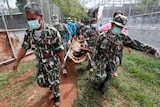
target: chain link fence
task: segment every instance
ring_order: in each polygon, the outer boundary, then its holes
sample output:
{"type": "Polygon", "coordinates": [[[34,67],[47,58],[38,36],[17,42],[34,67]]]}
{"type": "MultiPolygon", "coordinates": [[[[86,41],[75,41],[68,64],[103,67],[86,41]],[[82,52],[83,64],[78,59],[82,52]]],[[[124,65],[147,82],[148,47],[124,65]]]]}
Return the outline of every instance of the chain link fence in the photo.
{"type": "Polygon", "coordinates": [[[63,22],[63,16],[64,18],[63,14],[64,15],[62,10],[55,4],[51,1],[53,0],[27,0],[26,2],[24,2],[25,0],[23,1],[24,0],[19,0],[19,2],[15,0],[14,4],[15,4],[13,9],[13,6],[12,8],[13,4],[11,4],[11,2],[8,4],[12,6],[8,6],[7,7],[7,2],[4,0],[5,1],[0,1],[1,10],[0,13],[0,30],[6,29],[5,27],[5,23],[8,29],[18,29],[27,28],[28,26],[25,16],[23,12],[23,6],[28,2],[27,1],[29,2],[36,2],[40,4],[42,8],[42,10],[44,17],[44,21],[47,23],[51,24],[51,19],[50,19],[52,14],[57,14],[63,22]],[[4,16],[4,21],[3,19],[4,16]],[[3,14],[3,18],[2,16],[3,14]]]}
{"type": "Polygon", "coordinates": [[[156,28],[160,28],[160,18],[159,20],[160,14],[160,0],[103,0],[98,4],[100,5],[104,5],[104,9],[102,18],[102,22],[103,24],[107,23],[111,20],[113,19],[113,15],[115,11],[121,10],[124,14],[124,15],[128,17],[129,20],[128,21],[127,26],[146,27],[151,28],[149,29],[156,28]]]}
{"type": "MultiPolygon", "coordinates": [[[[41,5],[44,18],[44,21],[47,23],[51,24],[51,19],[50,19],[52,14],[57,14],[61,20],[61,21],[65,20],[63,18],[64,16],[63,11],[55,4],[54,4],[52,0],[10,0],[12,1],[6,0],[1,0],[0,3],[0,65],[15,60],[15,58],[16,58],[24,38],[25,31],[28,27],[27,21],[25,16],[23,10],[24,5],[28,2],[36,2],[41,5]]],[[[27,54],[33,53],[32,52],[32,51],[28,51],[27,54]]]]}

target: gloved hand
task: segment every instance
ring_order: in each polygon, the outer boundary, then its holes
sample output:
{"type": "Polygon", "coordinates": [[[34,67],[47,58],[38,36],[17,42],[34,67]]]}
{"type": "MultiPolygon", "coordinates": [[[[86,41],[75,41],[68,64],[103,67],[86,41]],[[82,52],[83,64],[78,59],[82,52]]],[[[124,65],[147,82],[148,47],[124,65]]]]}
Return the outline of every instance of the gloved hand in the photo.
{"type": "Polygon", "coordinates": [[[154,55],[156,58],[160,59],[160,51],[158,50],[157,50],[154,55]]]}

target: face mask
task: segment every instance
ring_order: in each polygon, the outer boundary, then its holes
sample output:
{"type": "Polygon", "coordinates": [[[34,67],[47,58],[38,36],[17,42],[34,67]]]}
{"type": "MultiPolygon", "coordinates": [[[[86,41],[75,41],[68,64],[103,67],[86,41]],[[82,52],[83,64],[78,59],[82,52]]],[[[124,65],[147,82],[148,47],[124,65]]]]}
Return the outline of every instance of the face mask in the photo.
{"type": "Polygon", "coordinates": [[[86,26],[86,28],[90,28],[90,26],[86,26]]]}
{"type": "Polygon", "coordinates": [[[80,27],[81,26],[85,25],[83,23],[79,23],[80,27]]]}
{"type": "Polygon", "coordinates": [[[53,22],[54,27],[55,26],[59,24],[59,22],[55,21],[57,22],[53,22]]]}
{"type": "Polygon", "coordinates": [[[97,24],[91,24],[92,29],[93,28],[96,28],[97,24]]]}
{"type": "Polygon", "coordinates": [[[73,23],[69,21],[68,24],[69,24],[73,23]]]}
{"type": "Polygon", "coordinates": [[[122,29],[118,27],[115,27],[112,29],[112,33],[116,35],[120,34],[122,30],[122,29]]]}
{"type": "Polygon", "coordinates": [[[39,16],[37,20],[35,20],[27,21],[30,28],[34,29],[38,29],[39,28],[41,24],[38,22],[39,18],[39,16]]]}

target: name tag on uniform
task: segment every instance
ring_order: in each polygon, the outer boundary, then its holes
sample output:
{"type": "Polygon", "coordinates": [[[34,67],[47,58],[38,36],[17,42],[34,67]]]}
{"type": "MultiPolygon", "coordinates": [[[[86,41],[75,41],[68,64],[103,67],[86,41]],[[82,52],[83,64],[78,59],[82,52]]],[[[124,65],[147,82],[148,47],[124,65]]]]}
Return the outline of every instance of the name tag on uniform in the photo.
{"type": "Polygon", "coordinates": [[[45,38],[53,38],[53,36],[45,36],[45,38]]]}
{"type": "Polygon", "coordinates": [[[32,39],[34,37],[31,35],[27,37],[30,39],[32,39]]]}
{"type": "Polygon", "coordinates": [[[108,40],[104,39],[102,42],[102,44],[108,44],[108,40]]]}

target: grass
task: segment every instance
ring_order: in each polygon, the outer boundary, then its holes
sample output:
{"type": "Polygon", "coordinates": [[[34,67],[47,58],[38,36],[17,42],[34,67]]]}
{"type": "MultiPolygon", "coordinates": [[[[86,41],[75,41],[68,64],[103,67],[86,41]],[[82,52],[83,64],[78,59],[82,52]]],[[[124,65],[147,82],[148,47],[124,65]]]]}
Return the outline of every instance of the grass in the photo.
{"type": "Polygon", "coordinates": [[[26,92],[25,91],[30,89],[31,86],[32,88],[34,84],[36,84],[35,72],[34,71],[36,70],[35,65],[36,67],[36,62],[34,61],[28,61],[30,62],[26,62],[20,63],[19,67],[18,72],[14,72],[11,70],[6,72],[0,73],[0,101],[3,101],[7,99],[10,103],[10,107],[14,107],[23,106],[24,102],[16,103],[14,103],[18,100],[17,99],[22,101],[24,99],[28,96],[22,93],[26,92]],[[29,73],[33,71],[33,74],[32,72],[30,76],[29,73]],[[32,71],[29,71],[30,70],[32,71]]]}
{"type": "MultiPolygon", "coordinates": [[[[129,55],[125,49],[122,65],[118,70],[117,72],[119,76],[118,78],[114,78],[112,79],[110,84],[106,87],[107,90],[105,94],[103,95],[98,91],[93,90],[92,87],[94,77],[96,73],[95,71],[89,71],[85,68],[87,68],[88,61],[82,63],[77,66],[77,70],[78,74],[76,87],[77,87],[78,96],[74,102],[74,107],[160,107],[160,60],[156,60],[141,53],[136,51],[132,51],[129,55]]],[[[28,62],[24,62],[20,64],[19,68],[19,72],[14,73],[16,72],[11,71],[0,73],[0,102],[6,100],[10,103],[9,107],[21,107],[25,106],[25,104],[24,99],[28,98],[31,94],[33,88],[36,83],[35,73],[36,67],[36,62],[34,61],[30,61],[28,62]],[[15,103],[19,100],[20,103],[15,103]],[[33,72],[32,75],[28,73],[33,72]],[[23,80],[24,76],[26,79],[23,80]]],[[[35,101],[39,99],[39,97],[42,97],[44,93],[39,94],[41,95],[33,99],[35,101]]]]}
{"type": "Polygon", "coordinates": [[[77,70],[78,74],[78,81],[77,85],[78,89],[78,94],[77,98],[74,103],[74,107],[160,107],[160,61],[156,60],[141,53],[136,51],[132,51],[129,55],[125,49],[123,60],[122,67],[119,68],[117,72],[119,76],[118,78],[114,78],[112,79],[110,84],[106,87],[107,90],[105,94],[103,95],[99,92],[92,89],[93,79],[96,72],[90,72],[86,70],[86,66],[87,64],[86,62],[81,64],[81,66],[78,66],[77,70]]]}

